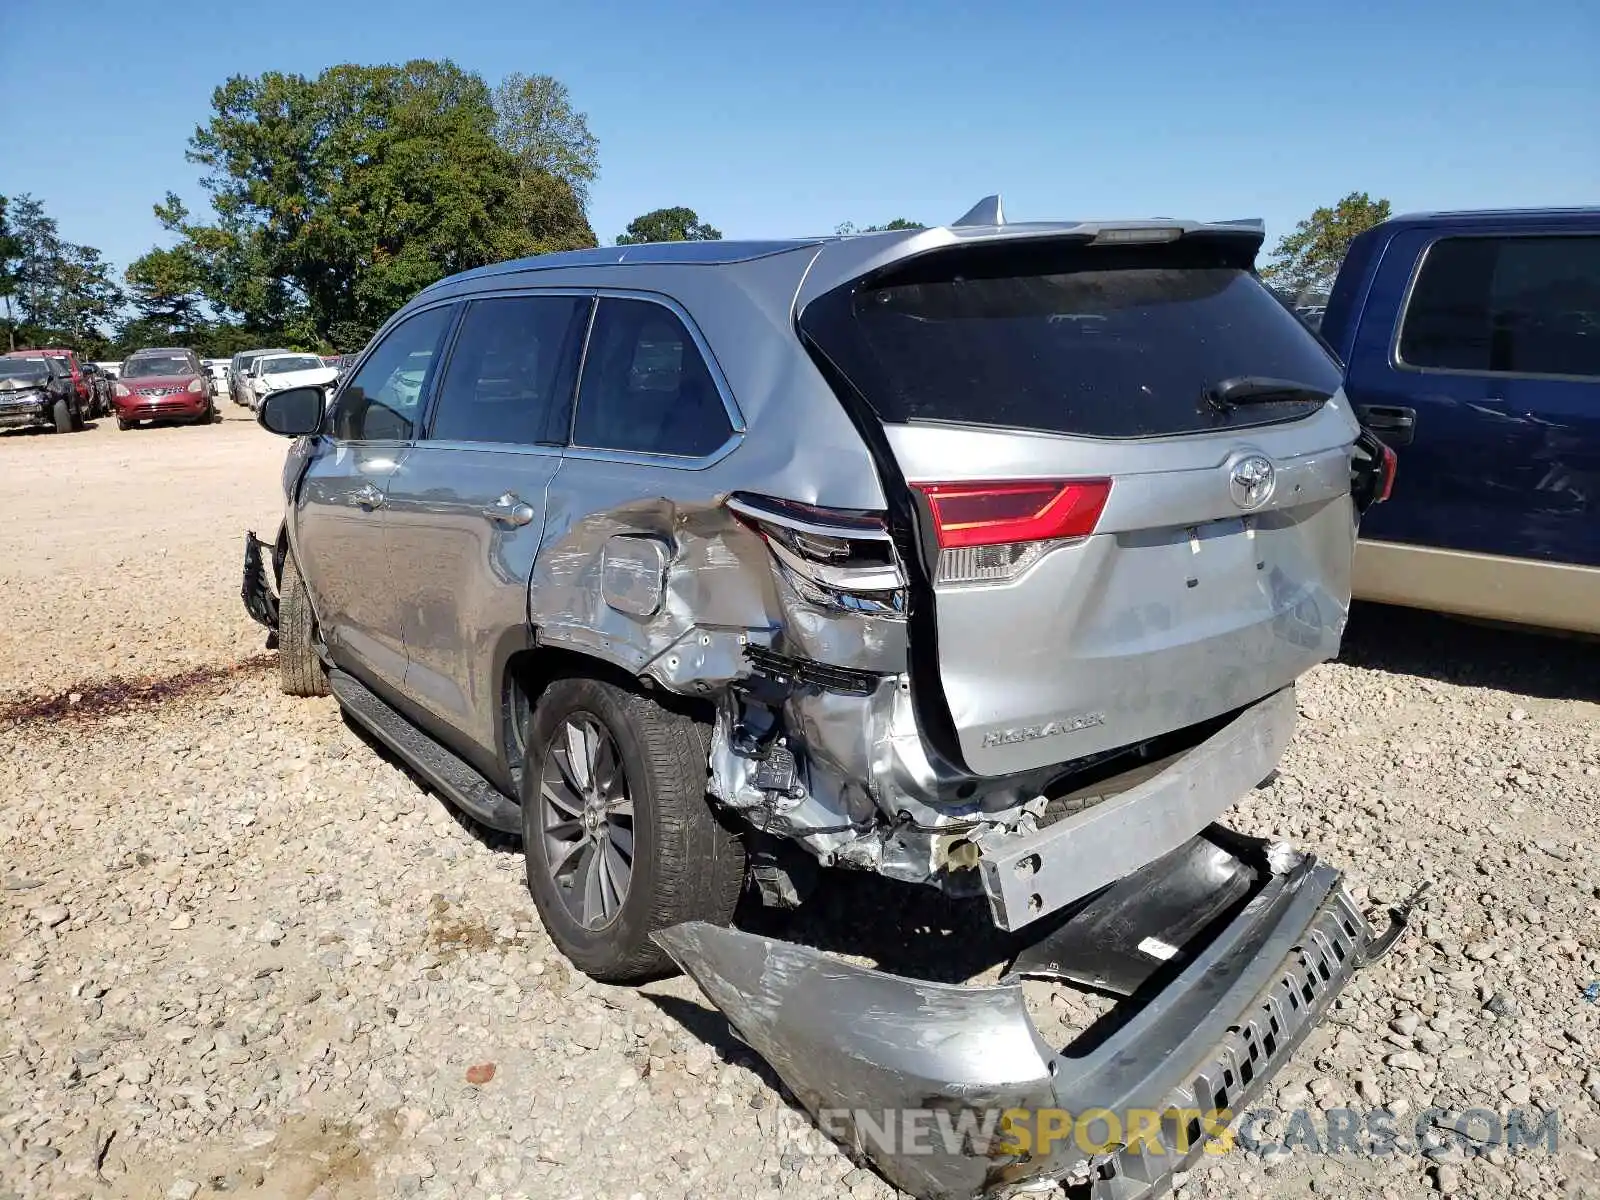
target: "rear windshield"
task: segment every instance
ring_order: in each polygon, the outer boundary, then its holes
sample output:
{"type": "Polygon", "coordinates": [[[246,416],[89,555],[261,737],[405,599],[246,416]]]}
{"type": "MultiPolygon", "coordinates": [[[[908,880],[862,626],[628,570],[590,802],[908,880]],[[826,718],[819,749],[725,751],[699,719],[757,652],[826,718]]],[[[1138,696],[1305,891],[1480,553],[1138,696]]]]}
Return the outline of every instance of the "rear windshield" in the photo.
{"type": "Polygon", "coordinates": [[[159,356],[153,355],[148,357],[130,358],[124,365],[122,373],[123,378],[144,378],[193,374],[193,369],[188,358],[184,356],[159,356]]]}
{"type": "Polygon", "coordinates": [[[1317,402],[1217,404],[1205,398],[1209,387],[1248,375],[1290,381],[1330,394],[1341,384],[1340,368],[1322,346],[1250,270],[1250,247],[1242,240],[1189,237],[1176,244],[1113,247],[1071,243],[968,247],[928,255],[818,298],[801,314],[801,332],[843,373],[885,423],[941,421],[1019,428],[1103,438],[1137,438],[1251,426],[1301,418],[1317,408],[1317,402]]]}

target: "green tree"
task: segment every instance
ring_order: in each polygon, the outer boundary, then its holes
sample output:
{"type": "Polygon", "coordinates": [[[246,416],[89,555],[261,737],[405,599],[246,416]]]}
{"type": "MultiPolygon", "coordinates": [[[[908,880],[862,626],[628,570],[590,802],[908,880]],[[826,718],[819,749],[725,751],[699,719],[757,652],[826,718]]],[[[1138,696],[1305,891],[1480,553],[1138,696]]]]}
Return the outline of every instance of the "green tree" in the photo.
{"type": "MultiPolygon", "coordinates": [[[[496,139],[497,115],[489,88],[480,77],[446,61],[415,60],[400,66],[335,65],[314,78],[276,72],[231,78],[213,93],[213,116],[191,137],[189,158],[204,168],[213,211],[208,221],[194,221],[173,195],[157,208],[158,218],[181,239],[175,249],[197,268],[199,294],[215,318],[253,328],[276,329],[303,342],[352,350],[362,344],[381,321],[422,288],[447,275],[513,257],[596,244],[571,185],[526,162],[496,139]]],[[[131,267],[152,303],[177,304],[189,266],[146,256],[131,267]]]]}
{"type": "Polygon", "coordinates": [[[1366,192],[1351,192],[1332,207],[1317,208],[1310,217],[1299,222],[1294,231],[1282,237],[1272,252],[1272,260],[1261,271],[1263,278],[1285,295],[1296,298],[1315,293],[1325,293],[1331,287],[1352,240],[1361,233],[1388,219],[1392,213],[1388,199],[1373,200],[1366,192]]]}
{"type": "Polygon", "coordinates": [[[18,282],[18,273],[22,251],[22,243],[12,232],[7,212],[8,202],[6,197],[0,195],[0,299],[4,304],[7,328],[8,349],[16,349],[13,301],[18,282]]]}
{"type": "Polygon", "coordinates": [[[629,223],[625,232],[616,238],[616,244],[624,245],[679,241],[721,240],[721,232],[700,219],[693,209],[680,206],[654,210],[637,217],[629,223]]]}
{"type": "Polygon", "coordinates": [[[509,74],[493,91],[496,141],[519,159],[528,180],[543,176],[566,183],[582,209],[587,206],[589,185],[599,176],[598,143],[588,127],[586,114],[574,110],[567,87],[549,75],[509,74]]]}
{"type": "Polygon", "coordinates": [[[5,293],[9,344],[62,344],[75,349],[104,342],[104,325],[114,318],[124,299],[98,249],[63,240],[55,220],[47,215],[41,202],[26,193],[7,201],[4,236],[7,244],[0,257],[0,287],[5,293]]]}
{"type": "Polygon", "coordinates": [[[860,233],[871,233],[888,231],[919,230],[926,228],[923,223],[915,222],[901,217],[897,217],[884,224],[858,227],[848,220],[835,228],[835,233],[842,236],[860,233]]]}
{"type": "Polygon", "coordinates": [[[173,248],[152,250],[134,261],[124,274],[130,289],[129,298],[138,312],[137,319],[151,327],[169,330],[174,334],[196,330],[204,323],[203,309],[206,280],[203,267],[191,244],[181,244],[173,248]]]}
{"type": "Polygon", "coordinates": [[[20,325],[31,332],[26,341],[37,341],[45,331],[53,331],[56,326],[56,281],[64,250],[56,222],[45,213],[42,203],[25,192],[10,203],[9,222],[17,247],[15,274],[15,291],[20,325]]]}
{"type": "Polygon", "coordinates": [[[64,247],[58,270],[58,323],[75,349],[87,339],[103,340],[102,329],[115,319],[125,300],[124,294],[112,275],[112,267],[94,247],[68,244],[64,247]]]}

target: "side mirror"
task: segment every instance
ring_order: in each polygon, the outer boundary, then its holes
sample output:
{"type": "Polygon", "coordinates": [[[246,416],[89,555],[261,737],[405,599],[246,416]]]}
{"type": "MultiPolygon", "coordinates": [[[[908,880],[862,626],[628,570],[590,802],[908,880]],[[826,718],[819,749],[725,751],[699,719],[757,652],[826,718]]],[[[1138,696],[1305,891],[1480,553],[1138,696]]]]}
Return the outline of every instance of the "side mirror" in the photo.
{"type": "Polygon", "coordinates": [[[324,415],[325,398],[323,389],[316,387],[299,387],[272,393],[261,402],[257,415],[258,423],[269,432],[286,437],[312,436],[320,431],[324,415]]]}

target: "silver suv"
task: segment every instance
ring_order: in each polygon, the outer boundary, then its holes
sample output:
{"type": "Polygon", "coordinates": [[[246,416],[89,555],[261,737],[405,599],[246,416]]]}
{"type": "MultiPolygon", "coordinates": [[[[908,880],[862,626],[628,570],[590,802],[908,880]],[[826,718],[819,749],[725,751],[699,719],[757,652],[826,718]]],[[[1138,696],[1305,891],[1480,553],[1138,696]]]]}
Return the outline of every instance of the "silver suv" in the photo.
{"type": "MultiPolygon", "coordinates": [[[[927,1104],[931,1095],[1053,1097],[1065,1107],[1165,1102],[1216,1072],[1209,1110],[1266,1076],[1366,954],[1370,931],[1327,866],[1232,835],[1212,822],[1271,771],[1295,723],[1294,680],[1336,652],[1346,617],[1358,510],[1387,487],[1393,457],[1357,427],[1333,356],[1254,275],[1260,223],[1004,223],[994,197],[948,228],[792,241],[655,244],[557,254],[465,272],[425,289],[382,328],[330,396],[303,388],[268,397],[258,419],[295,442],[284,475],[288,512],[274,544],[247,539],[245,601],[278,638],[284,690],[337,700],[470,816],[523,838],[529,888],[551,937],[578,966],[603,980],[635,980],[678,962],[809,1104],[927,1104]],[[1131,997],[1170,975],[1158,1003],[1088,1056],[1049,1061],[1007,985],[932,1004],[925,985],[728,928],[742,893],[787,906],[802,900],[820,863],[986,899],[994,924],[1029,946],[1013,972],[1051,974],[1131,997]],[[962,1039],[982,1036],[1010,1049],[974,1056],[962,1039]],[[957,1031],[911,1034],[916,1019],[957,1031]]],[[[909,1191],[981,1192],[991,1162],[883,1156],[874,1161],[909,1191]]],[[[1069,1175],[1071,1144],[1005,1179],[1069,1175]]]]}

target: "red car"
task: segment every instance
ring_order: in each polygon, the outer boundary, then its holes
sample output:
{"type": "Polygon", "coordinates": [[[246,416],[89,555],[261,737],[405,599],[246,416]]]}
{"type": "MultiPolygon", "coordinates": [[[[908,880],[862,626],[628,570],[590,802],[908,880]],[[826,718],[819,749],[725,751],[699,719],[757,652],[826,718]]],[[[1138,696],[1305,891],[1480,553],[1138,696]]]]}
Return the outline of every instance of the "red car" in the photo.
{"type": "Polygon", "coordinates": [[[92,418],[99,415],[97,399],[90,381],[84,374],[74,351],[62,348],[41,348],[8,352],[7,357],[50,357],[64,363],[68,370],[83,413],[92,418]]]}
{"type": "Polygon", "coordinates": [[[145,420],[207,423],[218,418],[205,369],[193,352],[185,348],[148,348],[137,351],[124,362],[119,379],[112,392],[119,430],[126,430],[145,420]]]}

